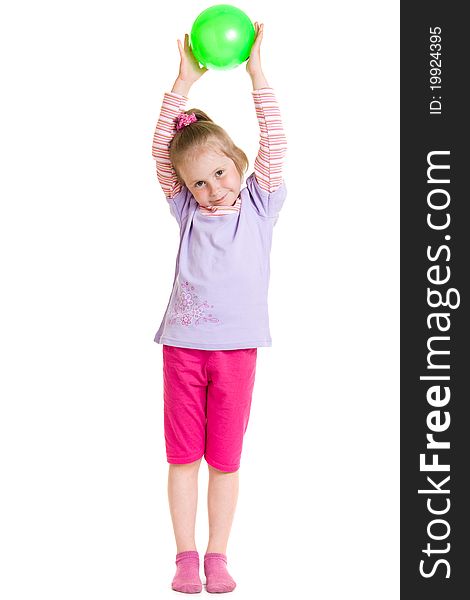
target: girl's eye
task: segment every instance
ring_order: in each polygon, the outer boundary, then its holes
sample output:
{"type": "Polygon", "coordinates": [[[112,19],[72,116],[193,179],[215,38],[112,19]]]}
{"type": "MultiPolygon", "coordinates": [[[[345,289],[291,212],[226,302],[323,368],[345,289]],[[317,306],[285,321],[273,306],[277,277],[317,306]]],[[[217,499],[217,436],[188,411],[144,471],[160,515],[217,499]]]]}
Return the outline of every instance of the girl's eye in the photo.
{"type": "Polygon", "coordinates": [[[216,175],[220,177],[221,176],[223,175],[224,171],[222,170],[218,170],[216,173],[216,175]]]}
{"type": "Polygon", "coordinates": [[[203,181],[199,181],[195,183],[195,187],[198,188],[202,187],[204,184],[204,182],[203,181]]]}

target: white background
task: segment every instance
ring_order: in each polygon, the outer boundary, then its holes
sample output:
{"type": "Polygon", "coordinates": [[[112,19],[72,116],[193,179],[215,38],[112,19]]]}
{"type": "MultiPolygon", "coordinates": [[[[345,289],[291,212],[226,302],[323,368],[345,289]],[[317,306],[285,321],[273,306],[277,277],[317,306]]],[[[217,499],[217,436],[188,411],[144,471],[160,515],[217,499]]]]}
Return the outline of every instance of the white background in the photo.
{"type": "MultiPolygon", "coordinates": [[[[156,180],[150,146],[163,92],[171,88],[179,65],[176,41],[210,3],[186,0],[160,8],[157,1],[82,0],[78,2],[17,2],[0,15],[0,38],[2,62],[0,251],[1,255],[1,469],[0,594],[3,599],[155,599],[177,597],[170,589],[176,551],[167,503],[167,469],[163,435],[161,347],[152,341],[170,296],[179,233],[156,180]]],[[[236,3],[253,19],[266,23],[262,53],[266,75],[280,101],[289,143],[285,175],[289,194],[274,231],[270,296],[272,349],[260,349],[253,405],[242,458],[240,497],[228,550],[230,571],[239,584],[232,597],[387,600],[398,598],[399,452],[398,346],[399,2],[386,1],[284,2],[253,0],[236,3]]],[[[223,125],[253,161],[259,140],[248,78],[243,66],[230,72],[209,72],[192,89],[191,101],[223,125]]],[[[207,468],[201,464],[197,540],[201,555],[207,542],[206,503],[207,468]]]]}

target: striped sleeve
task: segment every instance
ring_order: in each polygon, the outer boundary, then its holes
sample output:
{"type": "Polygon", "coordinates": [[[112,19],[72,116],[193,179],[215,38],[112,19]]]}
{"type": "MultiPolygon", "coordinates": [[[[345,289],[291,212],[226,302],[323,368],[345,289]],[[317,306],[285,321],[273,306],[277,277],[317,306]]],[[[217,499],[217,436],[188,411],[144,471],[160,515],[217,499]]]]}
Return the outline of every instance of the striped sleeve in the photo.
{"type": "Polygon", "coordinates": [[[283,161],[287,147],[286,139],[283,127],[279,107],[273,89],[269,88],[265,88],[252,91],[256,113],[260,129],[260,142],[259,149],[254,165],[255,177],[260,187],[264,190],[270,193],[276,190],[282,184],[282,171],[283,161]]]}
{"type": "Polygon", "coordinates": [[[180,113],[184,111],[187,100],[187,97],[171,92],[164,94],[161,110],[154,134],[152,146],[152,155],[156,162],[156,167],[157,177],[160,184],[166,197],[171,198],[175,196],[181,189],[181,185],[178,180],[169,158],[169,145],[175,133],[175,119],[180,113]]]}

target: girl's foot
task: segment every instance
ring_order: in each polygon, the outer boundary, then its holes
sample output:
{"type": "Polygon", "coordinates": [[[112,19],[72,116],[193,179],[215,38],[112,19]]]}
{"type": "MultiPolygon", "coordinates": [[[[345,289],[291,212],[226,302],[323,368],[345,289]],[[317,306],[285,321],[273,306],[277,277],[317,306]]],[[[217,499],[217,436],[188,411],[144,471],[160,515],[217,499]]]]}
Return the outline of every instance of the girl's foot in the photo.
{"type": "Polygon", "coordinates": [[[219,593],[230,592],[234,590],[236,586],[235,582],[228,572],[226,567],[227,563],[227,559],[225,554],[217,553],[207,553],[204,558],[204,570],[206,577],[206,591],[210,593],[219,593]]]}
{"type": "Polygon", "coordinates": [[[199,574],[199,556],[197,551],[187,551],[176,554],[176,562],[177,568],[175,576],[172,582],[172,589],[176,591],[187,593],[198,593],[202,591],[202,585],[199,574]]]}

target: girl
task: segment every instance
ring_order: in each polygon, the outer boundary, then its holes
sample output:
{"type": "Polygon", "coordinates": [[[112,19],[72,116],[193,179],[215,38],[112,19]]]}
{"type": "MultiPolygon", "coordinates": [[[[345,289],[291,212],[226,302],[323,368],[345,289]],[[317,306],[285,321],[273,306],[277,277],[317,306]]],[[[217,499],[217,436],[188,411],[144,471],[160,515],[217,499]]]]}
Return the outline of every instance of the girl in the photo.
{"type": "Polygon", "coordinates": [[[183,47],[179,39],[180,70],[171,92],[165,94],[153,141],[158,179],[180,228],[180,243],[171,298],[154,341],[163,344],[165,442],[169,465],[168,496],[177,549],[176,572],[171,588],[181,592],[193,593],[202,591],[195,534],[199,464],[204,455],[209,467],[208,505],[209,538],[204,560],[207,592],[230,592],[237,585],[227,571],[226,550],[238,495],[238,474],[243,438],[248,422],[255,376],[257,348],[270,345],[267,299],[272,232],[286,195],[281,169],[285,148],[285,138],[276,99],[263,74],[259,57],[264,25],[255,23],[256,36],[246,68],[253,85],[253,97],[261,134],[259,150],[252,173],[242,190],[243,177],[249,160],[223,129],[214,123],[200,109],[184,110],[190,88],[207,70],[200,66],[192,54],[186,33],[183,47]]]}

